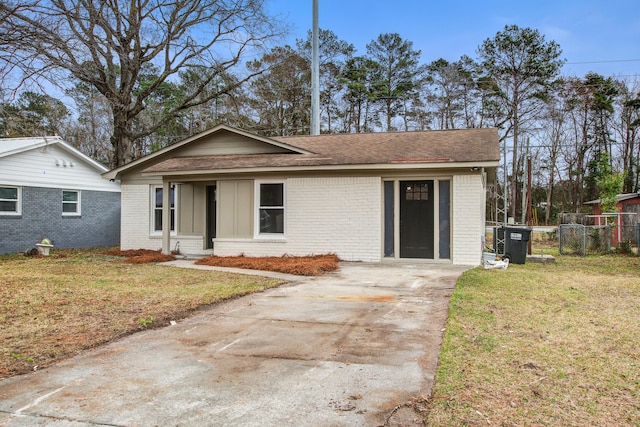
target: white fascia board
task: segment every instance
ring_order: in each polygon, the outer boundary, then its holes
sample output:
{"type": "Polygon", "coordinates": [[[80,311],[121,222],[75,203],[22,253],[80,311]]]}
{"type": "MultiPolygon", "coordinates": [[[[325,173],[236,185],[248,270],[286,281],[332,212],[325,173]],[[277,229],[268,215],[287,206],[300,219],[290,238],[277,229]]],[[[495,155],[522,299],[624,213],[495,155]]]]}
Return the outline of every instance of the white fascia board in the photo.
{"type": "Polygon", "coordinates": [[[463,163],[418,163],[408,164],[404,163],[384,164],[337,165],[311,166],[273,167],[246,168],[221,169],[206,171],[182,171],[160,172],[143,172],[142,176],[188,176],[218,174],[260,173],[283,172],[318,171],[351,171],[374,170],[440,169],[456,169],[477,167],[480,168],[490,168],[499,166],[499,162],[465,162],[463,163]]]}
{"type": "MultiPolygon", "coordinates": [[[[35,137],[13,138],[6,138],[6,143],[16,146],[11,150],[9,150],[0,152],[0,157],[6,157],[46,146],[50,144],[54,144],[63,141],[59,136],[49,136],[45,137],[35,137]]],[[[3,142],[0,138],[0,143],[3,142]]]]}

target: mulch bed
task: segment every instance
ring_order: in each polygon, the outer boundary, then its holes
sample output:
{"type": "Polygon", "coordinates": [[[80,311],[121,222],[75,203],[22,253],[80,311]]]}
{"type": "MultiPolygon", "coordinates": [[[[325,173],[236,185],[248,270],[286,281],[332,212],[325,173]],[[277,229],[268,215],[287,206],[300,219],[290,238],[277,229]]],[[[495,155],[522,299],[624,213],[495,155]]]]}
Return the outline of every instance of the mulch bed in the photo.
{"type": "Polygon", "coordinates": [[[318,276],[338,269],[340,259],[334,254],[297,257],[292,256],[272,257],[245,257],[244,255],[229,257],[214,256],[203,258],[197,261],[196,264],[203,265],[239,268],[271,271],[297,275],[312,276],[318,276]]]}
{"type": "Polygon", "coordinates": [[[157,251],[145,249],[138,249],[134,250],[111,250],[100,253],[106,255],[122,257],[126,257],[127,258],[123,261],[127,263],[138,264],[157,262],[165,262],[175,260],[175,256],[162,254],[159,250],[157,251]]]}

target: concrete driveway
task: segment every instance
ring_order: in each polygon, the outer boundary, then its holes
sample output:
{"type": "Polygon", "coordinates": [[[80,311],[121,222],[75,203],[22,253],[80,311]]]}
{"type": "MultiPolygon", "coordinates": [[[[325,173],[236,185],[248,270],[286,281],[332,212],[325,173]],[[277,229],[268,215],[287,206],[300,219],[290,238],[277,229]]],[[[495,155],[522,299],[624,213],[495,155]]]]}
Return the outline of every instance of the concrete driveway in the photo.
{"type": "Polygon", "coordinates": [[[377,264],[343,263],[339,272],[317,278],[305,278],[268,291],[227,302],[171,326],[136,334],[41,371],[0,381],[0,425],[9,427],[38,425],[69,426],[347,426],[422,425],[417,403],[431,391],[450,296],[456,281],[464,268],[438,264],[377,264]]]}

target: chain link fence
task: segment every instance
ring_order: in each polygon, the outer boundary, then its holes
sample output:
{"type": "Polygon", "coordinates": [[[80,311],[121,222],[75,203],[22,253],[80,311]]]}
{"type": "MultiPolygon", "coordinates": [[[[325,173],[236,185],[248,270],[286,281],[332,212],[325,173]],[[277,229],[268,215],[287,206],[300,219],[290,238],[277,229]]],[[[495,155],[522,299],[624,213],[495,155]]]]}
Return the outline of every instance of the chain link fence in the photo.
{"type": "Polygon", "coordinates": [[[560,255],[574,255],[585,256],[589,254],[605,254],[611,252],[611,238],[612,228],[610,225],[604,226],[587,226],[580,224],[561,224],[558,228],[559,250],[560,255]]]}

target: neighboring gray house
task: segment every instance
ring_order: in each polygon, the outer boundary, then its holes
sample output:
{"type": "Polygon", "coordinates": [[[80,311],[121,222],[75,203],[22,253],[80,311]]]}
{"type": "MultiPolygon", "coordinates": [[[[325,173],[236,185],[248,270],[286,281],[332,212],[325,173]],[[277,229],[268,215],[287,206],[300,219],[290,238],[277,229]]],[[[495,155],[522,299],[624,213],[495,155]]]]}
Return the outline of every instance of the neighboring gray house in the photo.
{"type": "Polygon", "coordinates": [[[122,191],[122,249],[162,248],[165,253],[176,248],[187,254],[270,256],[334,253],[344,260],[373,262],[407,259],[477,266],[481,260],[484,231],[487,181],[493,179],[500,158],[497,129],[321,135],[268,138],[224,125],[220,125],[103,174],[103,178],[120,180],[122,191]]]}
{"type": "Polygon", "coordinates": [[[52,240],[55,248],[74,248],[116,245],[120,239],[120,186],[118,182],[103,180],[100,175],[109,170],[63,141],[59,136],[51,137],[13,138],[0,138],[0,253],[21,252],[34,247],[43,237],[52,240]]]}

